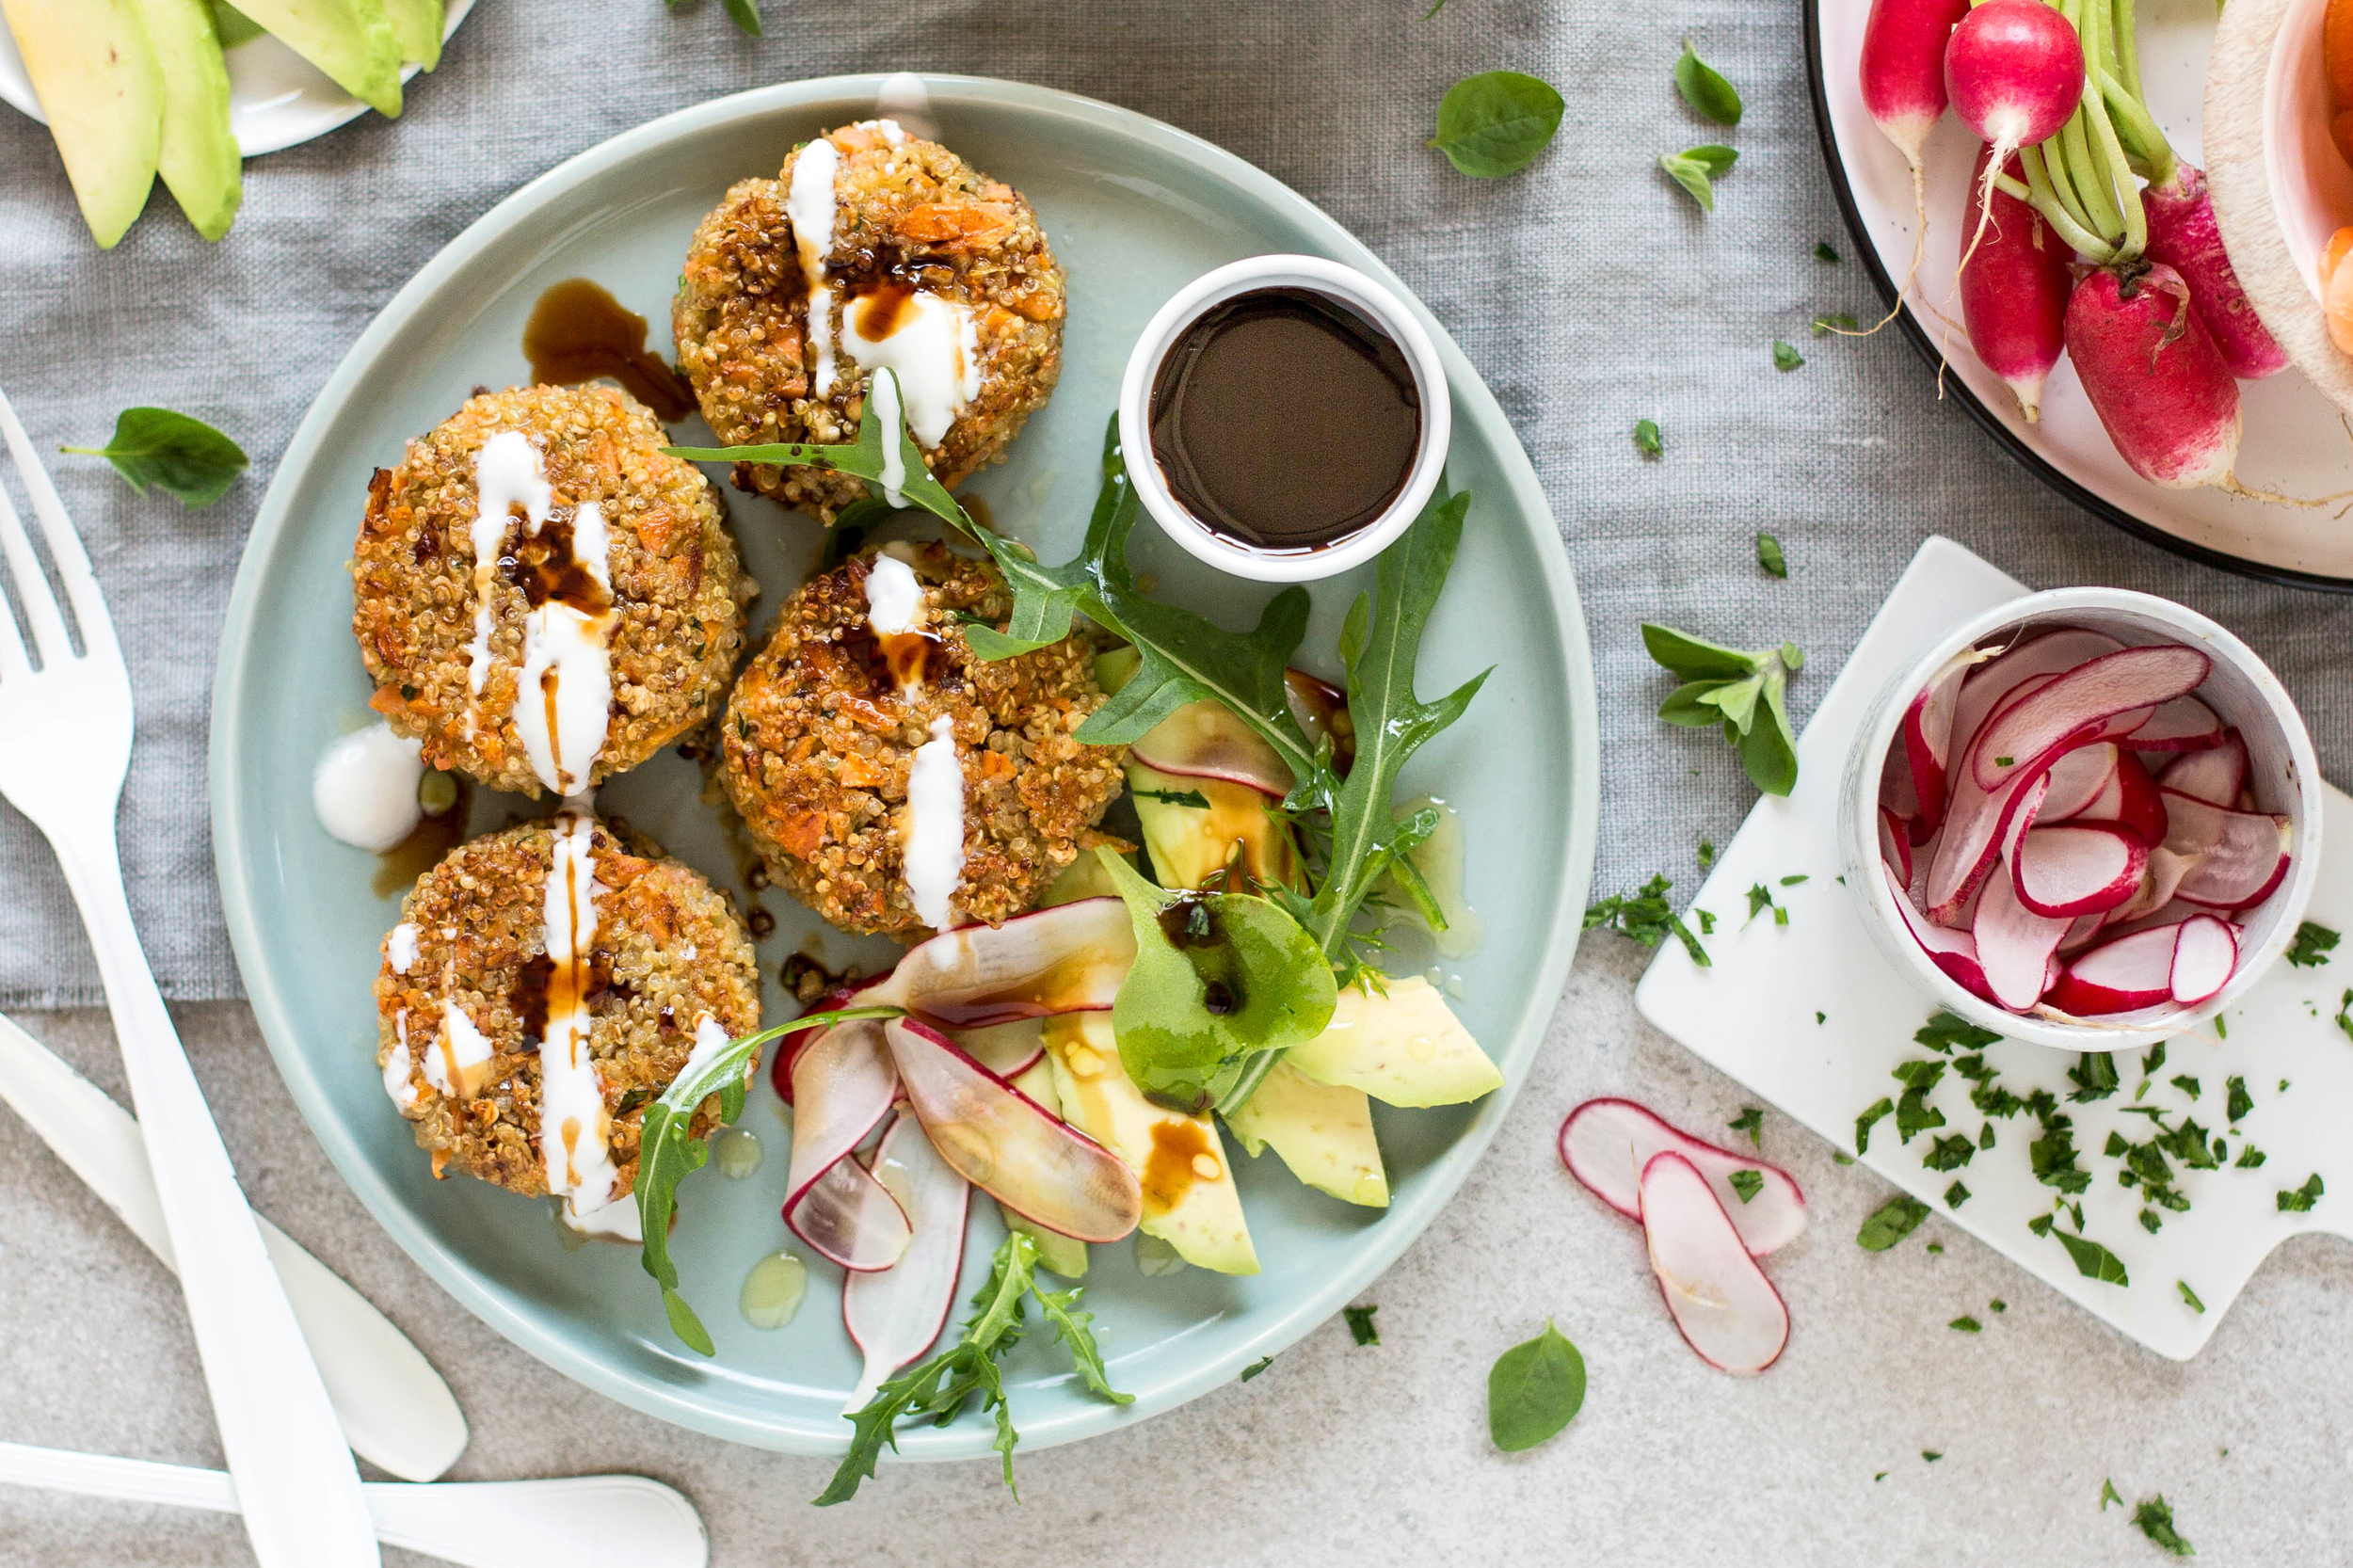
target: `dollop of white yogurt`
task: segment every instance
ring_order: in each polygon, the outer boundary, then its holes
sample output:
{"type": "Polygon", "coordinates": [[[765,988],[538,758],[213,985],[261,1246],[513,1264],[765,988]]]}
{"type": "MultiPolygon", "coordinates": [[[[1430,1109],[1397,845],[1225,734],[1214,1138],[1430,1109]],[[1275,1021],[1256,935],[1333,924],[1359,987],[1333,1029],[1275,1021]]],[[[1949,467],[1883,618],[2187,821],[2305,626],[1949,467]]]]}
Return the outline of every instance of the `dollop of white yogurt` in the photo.
{"type": "Polygon", "coordinates": [[[367,728],[340,737],[326,747],[314,767],[312,803],[320,824],[336,840],[375,854],[398,846],[417,826],[422,815],[416,793],[424,773],[420,741],[397,735],[382,720],[367,728]]]}
{"type": "Polygon", "coordinates": [[[909,565],[893,554],[878,554],[871,565],[865,584],[870,627],[878,635],[895,635],[914,632],[922,610],[922,587],[909,565]]]}

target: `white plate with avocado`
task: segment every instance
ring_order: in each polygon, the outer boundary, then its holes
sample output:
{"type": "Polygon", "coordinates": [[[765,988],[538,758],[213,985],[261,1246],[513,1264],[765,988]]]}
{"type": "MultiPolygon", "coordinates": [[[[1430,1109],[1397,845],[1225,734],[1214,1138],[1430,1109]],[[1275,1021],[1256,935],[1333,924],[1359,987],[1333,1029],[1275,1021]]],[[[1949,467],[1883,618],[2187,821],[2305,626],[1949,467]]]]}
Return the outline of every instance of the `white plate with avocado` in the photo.
{"type": "MultiPolygon", "coordinates": [[[[0,28],[0,98],[44,125],[48,122],[17,36],[52,21],[72,24],[76,38],[86,42],[117,24],[179,33],[215,19],[226,72],[228,130],[239,156],[251,157],[296,145],[334,130],[371,107],[398,113],[401,84],[439,63],[440,42],[456,32],[474,0],[346,0],[314,10],[285,0],[254,0],[251,16],[210,0],[6,0],[7,28],[0,28]],[[356,40],[377,13],[392,25],[401,56],[394,75],[385,72],[382,52],[356,40]],[[104,14],[93,27],[87,6],[104,14]],[[272,34],[281,29],[294,43],[272,34]]],[[[218,92],[217,80],[200,69],[187,87],[168,69],[157,79],[165,90],[164,122],[182,108],[178,94],[218,92]]],[[[93,139],[104,138],[112,128],[101,125],[85,129],[93,139]]],[[[87,213],[93,194],[76,184],[87,213]]]]}

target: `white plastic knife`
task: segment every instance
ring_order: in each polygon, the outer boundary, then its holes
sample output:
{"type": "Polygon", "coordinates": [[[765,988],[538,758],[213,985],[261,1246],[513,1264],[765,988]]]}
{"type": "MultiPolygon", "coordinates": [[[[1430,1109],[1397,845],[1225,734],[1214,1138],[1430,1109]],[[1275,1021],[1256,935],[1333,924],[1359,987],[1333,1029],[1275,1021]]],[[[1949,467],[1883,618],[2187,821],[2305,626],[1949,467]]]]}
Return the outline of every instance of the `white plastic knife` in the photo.
{"type": "MultiPolygon", "coordinates": [[[[468,1444],[468,1426],[452,1392],[414,1345],[361,1295],[264,1218],[257,1217],[262,1236],[317,1365],[337,1417],[354,1452],[390,1473],[411,1481],[429,1481],[446,1471],[468,1444]]],[[[0,1098],[5,1100],[163,1263],[177,1272],[139,1126],[132,1115],[9,1019],[0,1016],[0,1098]]]]}

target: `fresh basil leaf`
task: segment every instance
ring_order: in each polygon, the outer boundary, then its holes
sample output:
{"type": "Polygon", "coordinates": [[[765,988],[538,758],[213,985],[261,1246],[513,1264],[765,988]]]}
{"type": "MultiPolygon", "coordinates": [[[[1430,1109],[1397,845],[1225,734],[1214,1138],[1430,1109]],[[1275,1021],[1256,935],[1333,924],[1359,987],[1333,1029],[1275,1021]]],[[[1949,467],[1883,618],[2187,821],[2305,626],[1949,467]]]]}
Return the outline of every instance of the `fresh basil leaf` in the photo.
{"type": "Polygon", "coordinates": [[[1429,144],[1442,152],[1460,172],[1481,178],[1500,178],[1520,169],[1540,154],[1555,136],[1564,111],[1563,99],[1550,85],[1533,76],[1511,71],[1496,71],[1464,78],[1447,92],[1439,108],[1435,136],[1429,144]]]}
{"type": "Polygon", "coordinates": [[[1756,556],[1760,568],[1775,579],[1787,579],[1788,571],[1785,555],[1781,542],[1774,534],[1760,531],[1755,536],[1756,556]]]}
{"type": "Polygon", "coordinates": [[[2082,1236],[2053,1229],[2049,1233],[2062,1243],[2081,1275],[2102,1282],[2129,1288],[2129,1277],[2122,1262],[2103,1244],[2082,1236]]]}
{"type": "Polygon", "coordinates": [[[120,412],[111,440],[103,447],[61,447],[62,453],[104,456],[134,490],[144,497],[152,486],[174,496],[191,510],[216,502],[248,465],[248,457],[232,440],[203,422],[168,409],[140,406],[120,412]]]}
{"type": "Polygon", "coordinates": [[[1507,1350],[1495,1363],[1488,1377],[1489,1422],[1492,1442],[1504,1452],[1518,1452],[1532,1448],[1560,1432],[1579,1412],[1586,1393],[1587,1373],[1580,1352],[1549,1320],[1542,1335],[1507,1350]]]}
{"type": "Polygon", "coordinates": [[[1682,97],[1700,116],[1724,126],[1737,126],[1743,114],[1740,95],[1723,76],[1700,59],[1687,39],[1673,71],[1675,84],[1682,97]]]}
{"type": "Polygon", "coordinates": [[[1858,1244],[1865,1251],[1880,1252],[1888,1250],[1912,1233],[1929,1213],[1928,1205],[1906,1194],[1897,1194],[1865,1220],[1857,1236],[1858,1244]]]}
{"type": "Polygon", "coordinates": [[[708,1141],[691,1136],[689,1128],[699,1107],[715,1094],[719,1101],[717,1121],[724,1126],[742,1114],[751,1065],[767,1044],[787,1034],[802,1032],[848,1019],[899,1016],[899,1008],[859,1007],[812,1014],[735,1039],[706,1061],[692,1077],[681,1076],[645,1109],[641,1122],[638,1164],[632,1194],[641,1217],[641,1265],[660,1287],[666,1315],[677,1336],[702,1355],[712,1356],[716,1350],[703,1324],[679,1292],[680,1275],[666,1249],[678,1187],[685,1176],[701,1168],[709,1158],[708,1141]]]}
{"type": "Polygon", "coordinates": [[[1767,672],[1761,691],[1769,722],[1755,722],[1743,733],[1739,746],[1744,767],[1753,782],[1765,792],[1785,797],[1792,792],[1799,774],[1795,737],[1788,720],[1785,703],[1785,675],[1780,667],[1767,672]]]}
{"type": "Polygon", "coordinates": [[[1639,419],[1635,425],[1633,437],[1635,445],[1644,456],[1657,457],[1663,454],[1663,440],[1659,425],[1652,419],[1639,419]]]}
{"type": "Polygon", "coordinates": [[[1699,698],[1700,702],[1718,711],[1718,715],[1744,734],[1753,723],[1755,708],[1763,691],[1764,677],[1752,676],[1740,680],[1718,684],[1699,698]]]}
{"type": "Polygon", "coordinates": [[[1774,340],[1771,348],[1772,360],[1776,369],[1784,373],[1793,371],[1804,364],[1804,360],[1793,346],[1785,341],[1774,340]]]}
{"type": "Polygon", "coordinates": [[[1129,911],[1138,953],[1114,1000],[1113,1022],[1123,1064],[1138,1087],[1156,1102],[1196,1114],[1211,1104],[1213,1083],[1258,1054],[1286,1049],[1320,1035],[1331,1017],[1337,994],[1331,965],[1307,932],[1273,902],[1253,895],[1161,889],[1143,878],[1122,858],[1106,848],[1096,853],[1129,911]],[[1170,914],[1182,913],[1181,939],[1170,936],[1170,914]]]}
{"type": "Polygon", "coordinates": [[[1373,1321],[1374,1316],[1379,1309],[1377,1305],[1352,1306],[1342,1307],[1342,1315],[1357,1346],[1362,1347],[1378,1346],[1381,1341],[1373,1321]]]}

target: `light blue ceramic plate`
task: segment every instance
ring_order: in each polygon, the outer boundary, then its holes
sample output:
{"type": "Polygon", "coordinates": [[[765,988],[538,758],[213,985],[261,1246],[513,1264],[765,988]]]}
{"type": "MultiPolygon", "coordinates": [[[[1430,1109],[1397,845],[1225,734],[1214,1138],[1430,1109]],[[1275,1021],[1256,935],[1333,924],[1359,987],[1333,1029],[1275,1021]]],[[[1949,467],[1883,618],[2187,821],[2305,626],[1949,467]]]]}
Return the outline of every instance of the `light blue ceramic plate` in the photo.
{"type": "MultiPolygon", "coordinates": [[[[341,365],[295,436],[261,508],[229,610],[216,688],[211,758],[213,823],[227,917],[254,1009],[293,1096],[344,1177],[392,1235],[459,1300],[516,1343],[589,1386],[665,1419],[734,1440],[805,1453],[839,1449],[857,1364],[838,1315],[838,1274],[818,1264],[801,1314],[780,1332],[752,1329],[735,1306],[747,1268],[779,1246],[787,1127],[762,1080],[744,1120],[764,1143],[767,1160],[750,1179],[690,1178],[674,1243],[687,1293],[717,1337],[715,1361],[678,1344],[632,1248],[564,1245],[546,1208],[464,1179],[437,1182],[379,1084],[370,986],[398,900],[372,893],[373,859],[327,838],[308,804],[312,761],[329,738],[365,721],[369,685],[352,640],[347,561],[370,475],[481,385],[526,380],[520,329],[536,296],[552,281],[586,275],[662,324],[692,228],[735,179],[775,172],[794,142],[874,111],[879,78],[837,78],[761,89],[679,113],[608,142],[524,187],[462,233],[394,298],[341,365]]],[[[1467,717],[1415,760],[1403,786],[1451,799],[1468,819],[1467,888],[1490,932],[1484,950],[1460,965],[1462,1016],[1501,1065],[1510,1086],[1471,1108],[1379,1114],[1395,1201],[1385,1212],[1351,1208],[1299,1186],[1273,1157],[1241,1160],[1240,1182],[1264,1273],[1236,1280],[1194,1269],[1146,1278],[1128,1244],[1096,1247],[1088,1288],[1114,1380],[1136,1402],[1115,1410],[1079,1391],[1040,1335],[1007,1366],[1016,1424],[1032,1448],[1096,1434],[1186,1401],[1293,1341],[1355,1294],[1416,1238],[1468,1173],[1530,1072],[1572,956],[1593,861],[1597,797],[1595,709],[1586,634],[1558,531],[1532,470],[1496,403],[1435,321],[1424,317],[1444,353],[1456,404],[1449,479],[1476,494],[1460,557],[1422,653],[1425,693],[1497,666],[1467,717]]],[[[1305,200],[1229,153],[1158,122],[1094,102],[1007,82],[934,77],[928,83],[942,140],[1032,199],[1071,279],[1064,372],[1051,405],[969,491],[1049,561],[1075,550],[1095,486],[1096,456],[1129,342],[1160,303],[1199,272],[1251,252],[1318,252],[1391,278],[1377,259],[1305,200]]],[[[692,765],[667,755],[606,788],[600,801],[729,888],[742,881],[692,765]]],[[[814,523],[738,495],[731,514],[767,613],[809,568],[820,535],[814,523]]],[[[1211,574],[1144,528],[1136,542],[1163,596],[1238,624],[1255,618],[1265,591],[1211,574]]],[[[784,894],[767,893],[779,931],[762,946],[772,1016],[790,1016],[773,976],[816,923],[784,894]]],[[[1334,674],[1338,619],[1363,579],[1321,583],[1303,661],[1334,674]]],[[[908,1458],[983,1454],[989,1434],[971,1417],[902,1434],[908,1458]]],[[[993,1206],[979,1203],[966,1260],[968,1296],[1000,1234],[993,1206]]],[[[477,800],[476,828],[498,825],[520,803],[477,800]]],[[[829,934],[823,952],[837,967],[861,950],[829,934]]]]}

